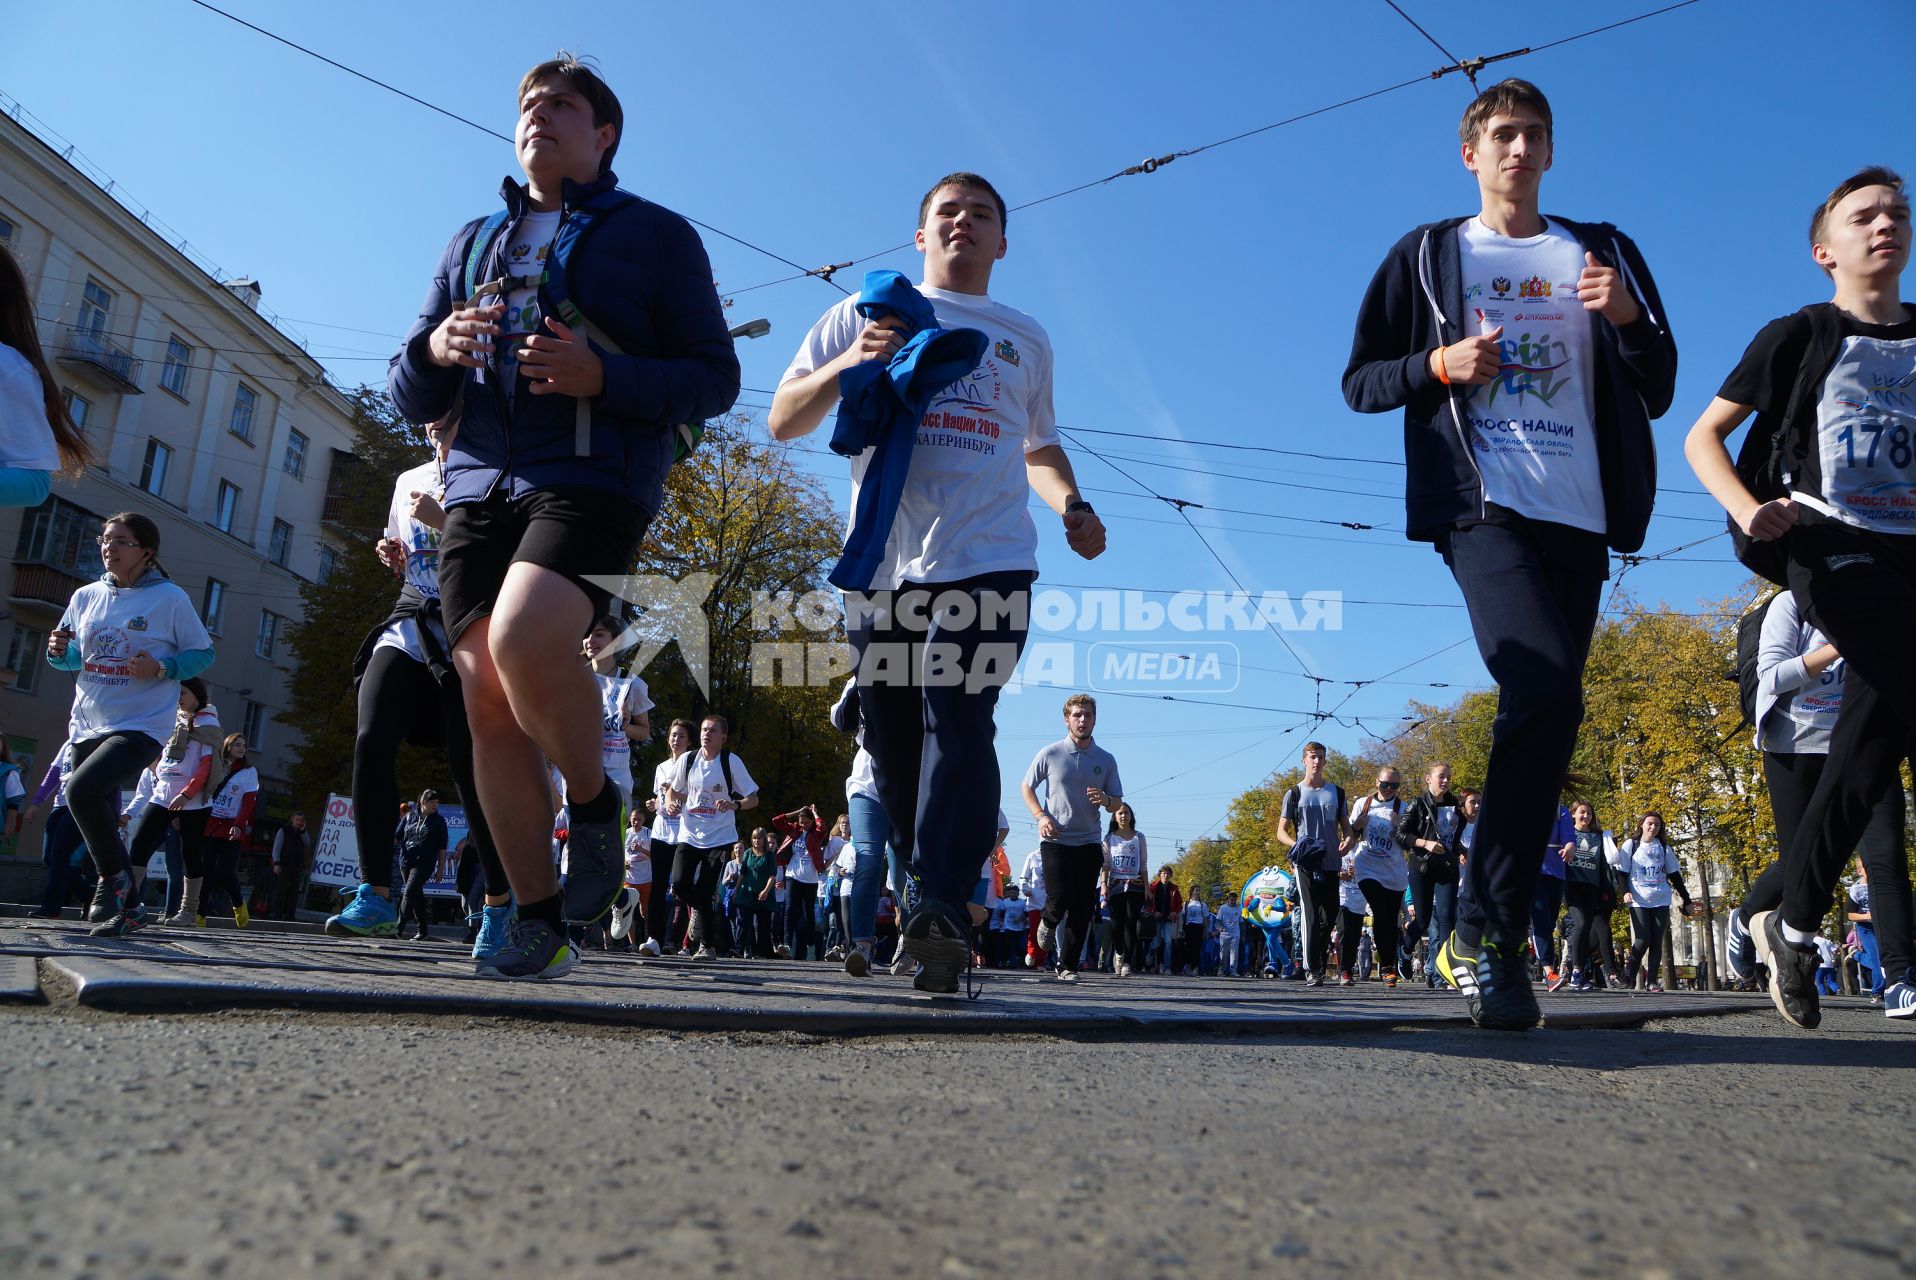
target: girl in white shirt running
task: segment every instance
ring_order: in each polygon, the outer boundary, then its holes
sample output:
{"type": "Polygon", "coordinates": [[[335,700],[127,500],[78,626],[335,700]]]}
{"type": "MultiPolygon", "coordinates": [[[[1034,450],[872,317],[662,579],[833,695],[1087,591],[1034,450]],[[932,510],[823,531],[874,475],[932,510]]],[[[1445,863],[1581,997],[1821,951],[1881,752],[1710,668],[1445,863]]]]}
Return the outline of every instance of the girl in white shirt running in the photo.
{"type": "Polygon", "coordinates": [[[1144,834],[1136,828],[1134,811],[1128,803],[1121,803],[1112,816],[1103,843],[1102,890],[1109,904],[1114,931],[1115,971],[1119,978],[1132,976],[1132,959],[1138,955],[1138,924],[1144,901],[1144,890],[1149,881],[1148,843],[1144,834]]]}

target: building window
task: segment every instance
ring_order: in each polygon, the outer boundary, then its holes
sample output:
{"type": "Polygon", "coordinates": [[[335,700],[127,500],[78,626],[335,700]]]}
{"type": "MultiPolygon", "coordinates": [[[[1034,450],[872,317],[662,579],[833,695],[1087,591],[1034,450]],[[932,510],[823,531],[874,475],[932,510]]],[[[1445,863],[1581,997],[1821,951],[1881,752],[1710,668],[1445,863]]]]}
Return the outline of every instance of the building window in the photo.
{"type": "Polygon", "coordinates": [[[297,430],[290,430],[283,462],[283,468],[286,473],[297,478],[303,479],[309,444],[308,437],[297,430]]]}
{"type": "Polygon", "coordinates": [[[31,694],[35,691],[40,670],[44,663],[45,633],[16,624],[13,629],[4,666],[16,672],[10,688],[19,692],[31,694]]]}
{"type": "Polygon", "coordinates": [[[215,527],[223,532],[231,533],[236,516],[240,490],[229,482],[222,479],[219,485],[215,509],[212,522],[215,527]]]}
{"type": "Polygon", "coordinates": [[[23,520],[15,554],[16,561],[48,564],[88,581],[98,578],[101,572],[101,560],[97,541],[102,524],[100,516],[56,497],[49,497],[43,504],[29,512],[23,520]]]}
{"type": "Polygon", "coordinates": [[[241,731],[247,742],[249,753],[259,753],[263,748],[263,732],[265,716],[265,708],[261,703],[248,699],[244,705],[244,713],[241,731]]]}
{"type": "Polygon", "coordinates": [[[293,527],[286,521],[274,519],[269,544],[269,558],[277,567],[286,567],[290,554],[293,532],[293,527]]]}
{"type": "Polygon", "coordinates": [[[249,387],[242,383],[237,386],[229,424],[229,432],[251,445],[253,438],[254,417],[258,402],[258,394],[249,387]]]}
{"type": "Polygon", "coordinates": [[[80,314],[79,329],[97,336],[106,330],[115,295],[90,277],[83,288],[83,299],[80,314]]]}
{"type": "Polygon", "coordinates": [[[256,656],[266,659],[272,659],[275,655],[282,618],[268,609],[261,612],[255,650],[256,656]]]}
{"type": "Polygon", "coordinates": [[[175,334],[169,338],[161,381],[162,387],[184,401],[187,397],[187,384],[194,349],[175,334]]]}
{"type": "Polygon", "coordinates": [[[62,393],[63,402],[76,428],[84,432],[87,426],[87,419],[90,412],[90,402],[68,389],[63,388],[62,393]]]}
{"type": "Polygon", "coordinates": [[[223,607],[226,584],[219,580],[208,577],[203,595],[202,620],[208,632],[213,635],[219,635],[222,630],[223,607]]]}
{"type": "Polygon", "coordinates": [[[138,486],[143,490],[157,497],[163,497],[165,480],[172,451],[171,447],[155,439],[149,439],[138,486]]]}
{"type": "Polygon", "coordinates": [[[15,224],[5,217],[0,217],[0,242],[12,243],[16,229],[15,224]]]}
{"type": "Polygon", "coordinates": [[[315,582],[322,583],[326,582],[338,567],[340,560],[339,549],[322,541],[318,551],[318,564],[315,582]]]}

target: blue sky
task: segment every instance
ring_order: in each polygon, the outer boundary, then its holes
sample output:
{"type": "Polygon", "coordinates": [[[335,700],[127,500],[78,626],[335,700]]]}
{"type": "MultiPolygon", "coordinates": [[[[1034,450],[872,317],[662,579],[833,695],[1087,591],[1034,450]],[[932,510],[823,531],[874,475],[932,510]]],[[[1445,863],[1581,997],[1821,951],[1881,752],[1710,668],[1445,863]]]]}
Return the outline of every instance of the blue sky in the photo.
{"type": "MultiPolygon", "coordinates": [[[[1298,663],[1331,681],[1371,680],[1426,658],[1354,696],[1312,735],[1352,750],[1368,728],[1389,729],[1411,697],[1440,701],[1487,682],[1454,587],[1433,552],[1403,540],[1399,419],[1351,415],[1338,392],[1357,299],[1389,243],[1415,223],[1476,209],[1474,183],[1458,162],[1455,128],[1470,87],[1454,76],[1397,91],[1013,214],[992,294],[1038,317],[1054,339],[1061,424],[1148,437],[1079,436],[1154,492],[1206,505],[1190,518],[1250,590],[1342,591],[1347,603],[1341,631],[1291,633],[1296,659],[1268,632],[1195,637],[1239,646],[1238,687],[1180,703],[1104,698],[1100,728],[1158,851],[1214,827],[1230,798],[1297,754],[1300,716],[1272,710],[1316,706],[1298,663]],[[1192,439],[1340,455],[1327,461],[1195,447],[1192,439]],[[1282,520],[1279,516],[1390,526],[1374,533],[1282,520]]],[[[921,6],[562,4],[446,23],[436,7],[343,0],[322,7],[229,0],[233,13],[508,134],[518,74],[559,45],[595,54],[627,110],[618,170],[627,187],[810,267],[908,242],[919,196],[938,174],[964,167],[990,175],[1013,205],[1430,72],[1445,59],[1380,0],[1340,5],[1065,3],[954,11],[921,6]]],[[[106,1],[19,11],[0,54],[0,86],[230,275],[249,275],[343,383],[377,380],[451,230],[490,205],[513,160],[508,145],[377,89],[182,0],[106,1]]],[[[1613,221],[1637,239],[1656,275],[1682,352],[1676,405],[1657,430],[1665,493],[1644,550],[1664,551],[1722,527],[1681,458],[1681,437],[1762,321],[1828,294],[1803,242],[1810,208],[1836,181],[1867,162],[1911,171],[1916,92],[1898,57],[1916,45],[1916,7],[1899,0],[1707,0],[1674,13],[1490,68],[1539,82],[1556,110],[1556,162],[1544,185],[1544,210],[1613,221]]],[[[1088,564],[1041,518],[1043,581],[1093,587],[1230,589],[1230,578],[1173,511],[1076,447],[1079,481],[1112,528],[1110,552],[1088,564]]],[[[1407,0],[1406,9],[1459,57],[1533,47],[1657,7],[1653,0],[1561,3],[1521,13],[1407,0]]],[[[772,389],[806,328],[840,294],[813,279],[737,293],[734,318],[768,317],[773,335],[741,346],[747,388],[772,389]]],[[[1721,539],[1630,573],[1624,587],[1643,601],[1688,609],[1744,580],[1721,539]]],[[[999,719],[1014,851],[1031,844],[1015,782],[1032,750],[1060,734],[1059,690],[1009,696],[999,719]]],[[[708,233],[715,272],[727,293],[792,274],[780,263],[708,233]]],[[[1112,633],[1080,639],[1188,651],[1191,636],[1112,633]]],[[[809,458],[841,506],[849,491],[842,462],[809,458]]],[[[872,263],[916,272],[909,251],[872,263]]],[[[1326,684],[1327,708],[1353,690],[1326,684]]]]}

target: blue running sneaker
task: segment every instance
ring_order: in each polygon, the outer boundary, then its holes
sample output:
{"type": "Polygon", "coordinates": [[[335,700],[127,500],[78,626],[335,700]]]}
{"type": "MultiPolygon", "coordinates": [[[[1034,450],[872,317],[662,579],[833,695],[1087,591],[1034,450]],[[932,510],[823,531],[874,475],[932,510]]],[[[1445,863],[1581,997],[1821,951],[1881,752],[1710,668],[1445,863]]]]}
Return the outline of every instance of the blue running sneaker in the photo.
{"type": "Polygon", "coordinates": [[[1755,940],[1739,909],[1730,913],[1725,959],[1728,969],[1740,981],[1746,982],[1755,979],[1758,961],[1755,940]]]}
{"type": "Polygon", "coordinates": [[[397,936],[398,908],[389,898],[380,896],[370,884],[360,884],[343,911],[326,919],[324,930],[329,935],[338,937],[397,936]]]}
{"type": "Polygon", "coordinates": [[[1889,985],[1883,993],[1883,1004],[1886,1016],[1890,1018],[1907,1018],[1916,1017],[1916,987],[1906,975],[1904,980],[1889,985]]]}
{"type": "MultiPolygon", "coordinates": [[[[585,823],[573,820],[567,837],[566,854],[566,876],[562,887],[564,920],[570,924],[589,924],[605,916],[619,899],[624,889],[624,834],[626,826],[626,812],[622,803],[614,820],[606,823],[585,823]]],[[[609,779],[606,785],[616,787],[609,779]]]]}
{"type": "Polygon", "coordinates": [[[514,904],[509,901],[499,906],[486,905],[482,906],[480,925],[473,944],[471,955],[475,961],[483,963],[501,951],[508,943],[511,924],[514,918],[514,904]]]}
{"type": "Polygon", "coordinates": [[[508,980],[551,980],[570,974],[579,964],[578,952],[568,943],[565,935],[542,920],[518,918],[511,923],[507,944],[494,954],[480,961],[476,968],[476,976],[508,980]]]}

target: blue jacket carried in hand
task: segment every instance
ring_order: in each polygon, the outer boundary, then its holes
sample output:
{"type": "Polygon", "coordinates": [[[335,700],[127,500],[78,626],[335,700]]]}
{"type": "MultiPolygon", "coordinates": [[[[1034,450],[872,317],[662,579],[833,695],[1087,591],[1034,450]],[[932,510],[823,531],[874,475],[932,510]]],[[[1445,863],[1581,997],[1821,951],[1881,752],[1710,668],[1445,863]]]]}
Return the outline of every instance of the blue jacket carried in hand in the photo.
{"type": "Polygon", "coordinates": [[[859,491],[846,544],[827,580],[843,590],[866,591],[880,567],[907,477],[917,426],[935,395],[976,369],[989,343],[984,333],[974,329],[941,330],[933,307],[898,271],[876,270],[866,273],[855,310],[869,321],[889,314],[901,322],[907,341],[887,362],[865,361],[838,374],[841,401],[830,445],[832,451],[850,458],[874,450],[859,491]]]}

